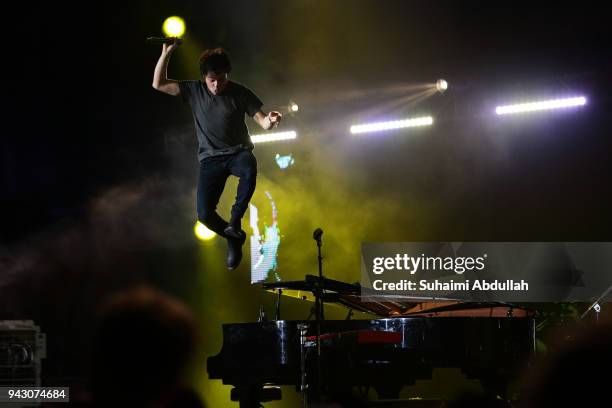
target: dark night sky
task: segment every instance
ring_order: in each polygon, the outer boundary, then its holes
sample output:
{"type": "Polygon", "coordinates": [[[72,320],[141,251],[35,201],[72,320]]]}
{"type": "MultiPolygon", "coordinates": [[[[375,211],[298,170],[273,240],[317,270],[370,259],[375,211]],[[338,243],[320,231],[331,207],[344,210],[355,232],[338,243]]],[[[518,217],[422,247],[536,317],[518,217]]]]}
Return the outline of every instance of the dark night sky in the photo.
{"type": "MultiPolygon", "coordinates": [[[[188,108],[155,93],[149,86],[158,50],[142,42],[147,35],[159,35],[161,21],[170,14],[186,16],[189,26],[188,39],[197,49],[223,44],[234,56],[235,78],[255,89],[269,106],[292,98],[314,104],[302,103],[302,124],[319,131],[333,120],[358,117],[353,112],[377,102],[369,96],[351,104],[333,104],[334,98],[345,89],[370,90],[394,84],[430,82],[438,77],[447,77],[455,91],[433,103],[449,126],[434,145],[420,147],[433,156],[451,148],[458,155],[472,155],[471,160],[489,160],[496,153],[463,144],[472,133],[484,131],[477,122],[478,109],[508,97],[549,92],[587,91],[594,103],[585,114],[556,117],[557,123],[538,123],[522,128],[503,127],[500,132],[534,133],[509,142],[510,153],[522,156],[522,162],[506,170],[528,180],[535,173],[544,185],[553,181],[542,174],[555,168],[563,193],[545,189],[539,201],[561,204],[573,196],[597,195],[609,198],[609,188],[605,187],[607,169],[598,158],[609,149],[606,115],[609,105],[609,54],[605,51],[610,32],[598,7],[578,7],[558,4],[515,2],[502,5],[485,2],[366,1],[342,2],[307,1],[254,3],[242,0],[226,3],[145,1],[98,5],[91,9],[58,8],[49,4],[34,6],[22,11],[27,17],[17,29],[19,41],[8,46],[11,77],[6,132],[2,140],[2,172],[3,238],[12,241],[37,226],[75,215],[92,194],[113,184],[143,177],[153,171],[164,171],[164,133],[169,127],[190,124],[188,108]],[[451,130],[466,135],[449,137],[451,130]]],[[[191,78],[197,75],[195,54],[184,64],[176,54],[170,69],[172,77],[191,78]]],[[[598,200],[574,202],[580,212],[593,213],[598,200]]],[[[381,170],[367,144],[362,167],[372,165],[381,170]]],[[[520,194],[522,189],[541,190],[526,180],[511,194],[520,194]]],[[[394,164],[391,173],[414,171],[394,164]]],[[[344,136],[331,130],[335,138],[344,136]]]]}
{"type": "MultiPolygon", "coordinates": [[[[9,69],[0,152],[0,266],[20,280],[0,298],[0,315],[38,320],[50,334],[51,350],[71,357],[48,361],[49,376],[65,377],[80,372],[77,350],[88,342],[85,334],[68,343],[52,335],[86,327],[96,295],[135,281],[150,281],[203,309],[201,318],[217,330],[221,323],[251,319],[263,298],[250,292],[246,268],[236,276],[215,275],[214,286],[232,285],[238,295],[227,312],[207,315],[206,309],[217,310],[225,295],[206,285],[197,294],[198,271],[191,229],[195,220],[192,192],[197,167],[192,119],[187,106],[150,88],[159,48],[145,44],[145,37],[161,34],[161,24],[170,14],[185,17],[189,29],[183,46],[173,55],[169,76],[178,79],[196,79],[198,51],[221,44],[230,51],[235,69],[231,77],[255,90],[269,109],[295,99],[301,106],[298,118],[287,118],[283,126],[299,129],[301,137],[294,145],[256,146],[260,172],[258,204],[265,188],[274,188],[287,233],[282,259],[292,280],[315,270],[309,231],[320,225],[327,231],[329,277],[349,281],[357,280],[359,241],[610,241],[611,114],[610,25],[600,3],[357,0],[353,1],[141,1],[84,3],[70,8],[55,3],[12,5],[10,39],[4,46],[4,66],[9,69]],[[405,137],[352,138],[347,127],[366,118],[369,110],[388,101],[387,87],[433,82],[443,76],[452,88],[418,105],[381,113],[390,117],[432,113],[437,125],[405,137]],[[497,119],[490,111],[503,102],[579,94],[589,97],[589,106],[576,111],[497,119]],[[297,159],[292,172],[280,173],[271,159],[275,153],[291,151],[297,159]],[[33,263],[15,261],[34,253],[33,263]],[[85,267],[101,280],[81,274],[85,267]]],[[[218,352],[220,339],[213,336],[204,346],[206,353],[218,352]]]]}
{"type": "MultiPolygon", "coordinates": [[[[44,4],[23,11],[27,17],[18,29],[20,41],[10,46],[11,91],[5,128],[13,130],[2,138],[2,193],[4,230],[3,239],[11,240],[42,223],[50,222],[76,210],[95,192],[109,185],[145,175],[154,168],[163,170],[164,130],[173,125],[190,124],[188,109],[153,92],[149,85],[158,50],[143,44],[144,37],[158,34],[162,18],[173,13],[185,16],[190,24],[189,39],[200,47],[223,45],[235,56],[235,78],[257,90],[264,100],[279,104],[290,98],[308,100],[316,89],[317,106],[303,105],[303,123],[316,129],[348,112],[354,106],[333,104],[339,84],[350,88],[372,89],[389,84],[429,82],[438,77],[447,77],[456,90],[452,96],[455,116],[446,110],[442,115],[453,122],[451,130],[480,131],[470,108],[534,89],[554,92],[587,90],[597,103],[579,118],[559,118],[560,123],[507,131],[548,133],[561,132],[548,159],[533,151],[532,142],[510,146],[528,162],[510,170],[520,177],[554,168],[565,177],[580,177],[582,181],[564,187],[564,193],[555,202],[572,195],[572,187],[581,195],[588,193],[582,184],[604,183],[605,168],[600,168],[591,160],[609,146],[604,112],[609,108],[609,68],[605,46],[610,32],[598,7],[516,2],[499,5],[483,2],[368,1],[342,2],[305,1],[252,3],[243,0],[226,3],[140,1],[78,9],[44,4]],[[577,126],[573,133],[566,126],[577,126]]],[[[191,66],[173,61],[170,74],[185,79],[197,74],[194,55],[191,66]]],[[[358,109],[376,102],[369,98],[353,105],[358,109]]],[[[609,194],[609,189],[602,187],[598,194],[609,194]]],[[[555,192],[545,191],[545,201],[555,192]]]]}

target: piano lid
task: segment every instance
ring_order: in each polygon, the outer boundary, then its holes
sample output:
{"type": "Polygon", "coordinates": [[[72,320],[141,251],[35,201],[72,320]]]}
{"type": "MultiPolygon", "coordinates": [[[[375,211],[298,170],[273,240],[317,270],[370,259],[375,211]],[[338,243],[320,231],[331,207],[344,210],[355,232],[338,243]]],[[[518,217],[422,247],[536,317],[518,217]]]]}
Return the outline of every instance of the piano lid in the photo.
{"type": "Polygon", "coordinates": [[[306,275],[305,280],[295,281],[290,281],[267,283],[262,284],[264,289],[275,291],[279,289],[286,290],[284,289],[307,291],[314,293],[318,284],[323,291],[344,294],[361,294],[361,287],[358,283],[354,284],[351,284],[326,278],[319,278],[318,276],[310,275],[306,275]]]}
{"type": "Polygon", "coordinates": [[[306,275],[305,280],[265,283],[262,286],[264,290],[299,299],[314,302],[317,285],[321,288],[324,302],[341,305],[347,308],[357,310],[386,318],[401,317],[522,317],[531,316],[536,312],[513,305],[502,303],[475,303],[446,298],[429,298],[395,295],[387,301],[380,299],[380,293],[375,298],[362,295],[362,287],[357,283],[351,284],[327,278],[320,279],[317,275],[306,275]]]}

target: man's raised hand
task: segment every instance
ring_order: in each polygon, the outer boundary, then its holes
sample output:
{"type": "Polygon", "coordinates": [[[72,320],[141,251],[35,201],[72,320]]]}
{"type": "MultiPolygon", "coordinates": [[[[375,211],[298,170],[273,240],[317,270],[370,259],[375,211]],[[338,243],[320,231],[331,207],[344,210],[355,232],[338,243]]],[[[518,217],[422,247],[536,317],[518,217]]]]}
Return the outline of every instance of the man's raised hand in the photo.
{"type": "Polygon", "coordinates": [[[278,126],[282,118],[282,114],[280,112],[276,111],[272,111],[268,113],[268,119],[271,125],[271,128],[274,128],[278,126]]]}
{"type": "Polygon", "coordinates": [[[162,53],[167,54],[171,54],[178,46],[179,45],[175,42],[171,44],[163,43],[162,46],[162,53]]]}

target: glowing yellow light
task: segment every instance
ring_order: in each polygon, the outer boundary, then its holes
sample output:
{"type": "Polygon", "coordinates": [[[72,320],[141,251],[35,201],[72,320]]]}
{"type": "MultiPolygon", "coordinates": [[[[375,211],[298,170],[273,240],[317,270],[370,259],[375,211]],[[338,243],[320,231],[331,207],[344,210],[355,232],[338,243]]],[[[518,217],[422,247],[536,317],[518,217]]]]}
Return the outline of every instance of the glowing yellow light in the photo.
{"type": "Polygon", "coordinates": [[[289,107],[290,107],[290,111],[295,112],[297,112],[299,110],[299,106],[294,102],[290,102],[289,107]]]}
{"type": "Polygon", "coordinates": [[[183,19],[177,16],[173,16],[168,18],[164,21],[162,29],[166,36],[171,37],[176,37],[181,38],[185,31],[185,23],[183,19]]]}
{"type": "Polygon", "coordinates": [[[196,236],[199,240],[206,241],[211,239],[215,237],[216,233],[207,228],[207,227],[198,221],[197,221],[194,227],[194,232],[196,236]]]}

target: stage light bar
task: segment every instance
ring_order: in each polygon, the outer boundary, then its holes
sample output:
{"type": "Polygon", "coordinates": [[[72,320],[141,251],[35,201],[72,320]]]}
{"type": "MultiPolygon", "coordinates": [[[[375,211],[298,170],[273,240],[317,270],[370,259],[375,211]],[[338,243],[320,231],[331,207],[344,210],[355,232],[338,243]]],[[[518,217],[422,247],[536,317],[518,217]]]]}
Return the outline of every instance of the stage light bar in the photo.
{"type": "Polygon", "coordinates": [[[288,131],[286,132],[280,132],[267,134],[257,135],[251,135],[251,141],[254,143],[259,143],[276,141],[296,139],[298,134],[294,131],[288,131]]]}
{"type": "Polygon", "coordinates": [[[353,134],[373,132],[388,130],[433,125],[433,118],[429,116],[427,117],[423,117],[401,120],[358,125],[351,126],[350,131],[353,134]]]}
{"type": "Polygon", "coordinates": [[[521,104],[502,106],[495,107],[497,115],[500,115],[518,113],[529,112],[562,108],[578,106],[582,106],[586,104],[586,98],[582,96],[580,97],[542,101],[521,104]]]}

